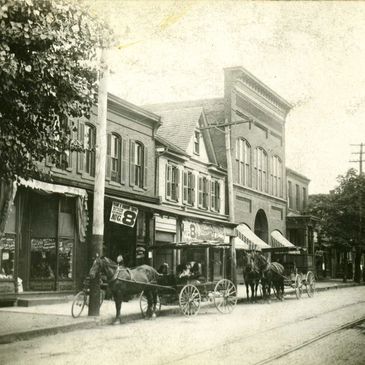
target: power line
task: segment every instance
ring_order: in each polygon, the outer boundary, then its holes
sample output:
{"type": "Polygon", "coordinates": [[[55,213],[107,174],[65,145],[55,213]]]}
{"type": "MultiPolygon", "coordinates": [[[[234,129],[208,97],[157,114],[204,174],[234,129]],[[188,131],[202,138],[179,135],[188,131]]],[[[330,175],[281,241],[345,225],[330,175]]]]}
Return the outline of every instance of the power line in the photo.
{"type": "Polygon", "coordinates": [[[363,171],[363,162],[365,162],[363,158],[364,150],[364,143],[359,143],[361,144],[351,144],[351,146],[355,146],[360,147],[360,151],[358,152],[352,152],[351,154],[359,155],[359,159],[357,160],[350,160],[349,162],[359,163],[359,174],[362,175],[363,171]]]}

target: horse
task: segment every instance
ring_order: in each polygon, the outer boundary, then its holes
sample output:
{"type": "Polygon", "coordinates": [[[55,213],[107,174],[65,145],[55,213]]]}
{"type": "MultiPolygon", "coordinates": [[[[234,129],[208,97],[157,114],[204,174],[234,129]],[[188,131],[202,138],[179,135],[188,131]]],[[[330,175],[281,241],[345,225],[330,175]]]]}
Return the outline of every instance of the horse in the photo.
{"type": "Polygon", "coordinates": [[[260,279],[260,274],[259,270],[255,264],[254,258],[254,254],[249,252],[243,251],[241,258],[241,263],[243,267],[243,277],[246,288],[247,300],[250,300],[249,291],[249,286],[251,289],[251,300],[254,301],[257,296],[257,292],[258,286],[260,279]]]}
{"type": "MultiPolygon", "coordinates": [[[[114,324],[121,323],[121,316],[120,314],[122,302],[127,302],[135,295],[141,293],[141,285],[135,284],[123,281],[126,280],[150,284],[156,284],[161,275],[152,267],[147,265],[136,266],[138,267],[131,269],[118,265],[110,259],[106,257],[96,257],[90,270],[89,274],[92,279],[96,277],[97,274],[101,273],[106,275],[115,303],[116,309],[116,316],[114,324]]],[[[148,302],[147,317],[152,318],[156,318],[157,291],[152,288],[145,288],[144,291],[148,302]]]]}
{"type": "Polygon", "coordinates": [[[275,294],[278,299],[282,300],[284,295],[284,266],[277,262],[269,262],[265,256],[260,253],[256,253],[254,258],[255,264],[258,268],[260,272],[262,286],[263,290],[263,295],[265,299],[268,293],[269,299],[270,297],[271,287],[273,287],[275,294]]]}

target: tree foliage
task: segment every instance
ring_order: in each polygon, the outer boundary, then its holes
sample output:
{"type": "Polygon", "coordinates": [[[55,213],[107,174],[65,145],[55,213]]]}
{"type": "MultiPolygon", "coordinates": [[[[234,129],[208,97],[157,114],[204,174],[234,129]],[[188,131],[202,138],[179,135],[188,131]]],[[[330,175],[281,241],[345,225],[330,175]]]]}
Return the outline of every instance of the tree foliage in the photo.
{"type": "Polygon", "coordinates": [[[320,218],[321,234],[335,244],[344,248],[360,244],[361,237],[364,237],[365,231],[364,227],[365,223],[365,177],[357,175],[355,169],[351,169],[343,176],[339,176],[338,181],[339,185],[329,194],[324,194],[314,195],[310,197],[307,212],[320,218]]]}
{"type": "Polygon", "coordinates": [[[324,194],[314,195],[310,197],[307,209],[307,213],[314,215],[320,218],[320,223],[319,240],[327,240],[336,247],[346,251],[350,250],[352,247],[356,249],[355,270],[355,280],[359,281],[359,272],[361,253],[361,247],[365,239],[365,175],[357,175],[355,169],[351,169],[347,171],[346,175],[338,177],[338,186],[329,194],[324,194]]]}
{"type": "Polygon", "coordinates": [[[71,121],[84,117],[89,117],[91,106],[96,103],[97,84],[97,47],[107,40],[110,33],[106,27],[77,5],[63,0],[0,0],[0,175],[2,179],[11,180],[18,176],[27,177],[41,174],[40,164],[47,154],[53,161],[58,161],[64,150],[82,148],[73,143],[72,131],[76,126],[71,121]]]}

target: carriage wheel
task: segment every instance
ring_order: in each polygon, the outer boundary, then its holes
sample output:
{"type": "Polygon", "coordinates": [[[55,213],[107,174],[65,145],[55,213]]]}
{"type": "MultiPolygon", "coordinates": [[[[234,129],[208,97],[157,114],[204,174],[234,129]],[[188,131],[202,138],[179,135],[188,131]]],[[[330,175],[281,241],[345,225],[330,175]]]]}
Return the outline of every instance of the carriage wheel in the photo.
{"type": "Polygon", "coordinates": [[[235,286],[231,280],[225,279],[221,279],[216,285],[214,291],[214,303],[217,309],[221,313],[231,313],[235,307],[237,302],[237,291],[235,286]]]}
{"type": "Polygon", "coordinates": [[[302,282],[301,277],[298,273],[297,275],[296,273],[294,286],[295,290],[295,294],[297,299],[300,299],[302,294],[302,282]]]}
{"type": "Polygon", "coordinates": [[[307,274],[306,279],[306,288],[307,294],[309,297],[313,297],[315,293],[315,278],[313,272],[309,271],[307,274]]]}
{"type": "MultiPolygon", "coordinates": [[[[140,295],[140,300],[139,298],[141,314],[143,318],[145,318],[147,313],[148,307],[148,300],[143,290],[140,295]]],[[[156,314],[158,315],[161,309],[161,304],[159,295],[157,293],[156,302],[156,314]]]]}
{"type": "Polygon", "coordinates": [[[201,301],[201,296],[199,291],[197,287],[191,284],[186,284],[182,289],[179,295],[179,302],[180,308],[182,312],[185,316],[190,316],[195,315],[199,312],[201,301]]]}
{"type": "Polygon", "coordinates": [[[76,318],[80,316],[85,306],[86,304],[87,306],[87,297],[88,297],[85,291],[79,291],[74,298],[72,305],[71,310],[72,317],[76,318]]]}

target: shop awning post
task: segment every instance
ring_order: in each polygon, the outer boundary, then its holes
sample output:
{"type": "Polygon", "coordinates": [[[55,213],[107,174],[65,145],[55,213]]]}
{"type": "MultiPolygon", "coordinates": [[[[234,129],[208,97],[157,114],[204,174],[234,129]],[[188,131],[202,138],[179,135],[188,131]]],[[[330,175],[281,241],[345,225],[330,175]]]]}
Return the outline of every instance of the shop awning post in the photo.
{"type": "MultiPolygon", "coordinates": [[[[93,220],[91,246],[91,256],[93,260],[98,256],[102,256],[104,228],[104,204],[105,182],[106,153],[107,145],[107,135],[106,131],[107,117],[107,90],[109,70],[108,59],[108,49],[103,46],[101,50],[99,75],[98,96],[98,108],[97,127],[95,152],[96,156],[95,167],[95,179],[93,203],[93,220]]],[[[89,316],[99,316],[100,312],[100,273],[92,280],[90,280],[90,287],[89,316]]]]}

